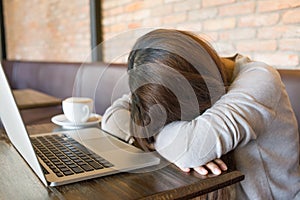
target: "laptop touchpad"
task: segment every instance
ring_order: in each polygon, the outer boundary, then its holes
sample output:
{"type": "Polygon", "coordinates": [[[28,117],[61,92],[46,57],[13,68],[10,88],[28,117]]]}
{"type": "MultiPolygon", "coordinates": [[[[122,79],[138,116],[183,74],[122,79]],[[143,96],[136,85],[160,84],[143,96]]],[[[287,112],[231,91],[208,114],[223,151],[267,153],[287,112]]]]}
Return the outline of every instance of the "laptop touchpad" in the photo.
{"type": "Polygon", "coordinates": [[[98,151],[107,151],[125,149],[130,149],[129,152],[132,148],[131,145],[125,143],[120,141],[112,136],[111,136],[97,128],[88,128],[90,129],[85,129],[75,130],[68,134],[70,135],[70,136],[79,142],[83,144],[88,148],[93,151],[95,150],[98,151]]]}

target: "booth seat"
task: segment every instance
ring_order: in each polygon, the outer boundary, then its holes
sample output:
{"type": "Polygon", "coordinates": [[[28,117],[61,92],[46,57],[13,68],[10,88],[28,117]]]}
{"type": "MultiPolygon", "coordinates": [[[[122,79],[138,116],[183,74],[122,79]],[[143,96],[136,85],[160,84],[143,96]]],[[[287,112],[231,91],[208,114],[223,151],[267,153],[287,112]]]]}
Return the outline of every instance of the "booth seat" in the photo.
{"type": "MultiPolygon", "coordinates": [[[[29,88],[63,99],[72,96],[85,96],[93,98],[95,101],[95,112],[102,115],[114,100],[129,92],[128,82],[127,73],[126,75],[127,68],[126,64],[110,64],[101,62],[89,63],[76,63],[54,62],[40,62],[4,60],[2,64],[7,75],[10,84],[13,89],[20,89],[29,88]]],[[[300,70],[277,69],[285,85],[294,111],[297,118],[298,124],[300,124],[300,70]]],[[[50,121],[49,115],[54,115],[62,112],[61,106],[57,106],[50,109],[48,108],[41,108],[22,111],[26,117],[26,124],[38,123],[50,121]]]]}

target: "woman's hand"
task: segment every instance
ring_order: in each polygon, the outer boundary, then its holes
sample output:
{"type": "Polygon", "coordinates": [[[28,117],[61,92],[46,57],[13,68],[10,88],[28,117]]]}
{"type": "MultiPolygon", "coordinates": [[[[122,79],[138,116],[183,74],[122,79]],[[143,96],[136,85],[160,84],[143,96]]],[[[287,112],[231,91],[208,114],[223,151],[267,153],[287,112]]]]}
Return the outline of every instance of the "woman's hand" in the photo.
{"type": "MultiPolygon", "coordinates": [[[[206,175],[210,172],[216,175],[220,175],[222,172],[227,170],[227,165],[220,159],[218,158],[214,160],[210,162],[209,162],[203,166],[201,166],[193,168],[196,172],[202,175],[206,175]]],[[[190,172],[191,169],[189,168],[183,168],[179,167],[182,171],[186,172],[190,172]]]]}

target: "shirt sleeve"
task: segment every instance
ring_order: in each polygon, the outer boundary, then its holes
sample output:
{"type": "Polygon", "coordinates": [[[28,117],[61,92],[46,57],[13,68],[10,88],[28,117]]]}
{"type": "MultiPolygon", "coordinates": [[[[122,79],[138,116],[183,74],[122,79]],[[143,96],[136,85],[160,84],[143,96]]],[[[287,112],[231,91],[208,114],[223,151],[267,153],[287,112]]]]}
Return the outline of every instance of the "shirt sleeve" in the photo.
{"type": "Polygon", "coordinates": [[[130,134],[130,114],[129,110],[131,99],[130,101],[130,96],[131,95],[127,94],[122,96],[122,97],[118,99],[107,109],[102,117],[101,126],[102,129],[115,136],[129,143],[133,143],[133,139],[130,134]]]}
{"type": "Polygon", "coordinates": [[[282,83],[279,75],[275,69],[263,63],[257,62],[250,62],[239,67],[234,80],[227,93],[218,100],[214,105],[192,121],[180,121],[172,123],[163,128],[156,138],[155,148],[163,157],[181,167],[194,167],[201,166],[214,159],[220,157],[233,149],[241,147],[251,141],[256,139],[272,121],[276,114],[275,108],[280,99],[282,83]]]}

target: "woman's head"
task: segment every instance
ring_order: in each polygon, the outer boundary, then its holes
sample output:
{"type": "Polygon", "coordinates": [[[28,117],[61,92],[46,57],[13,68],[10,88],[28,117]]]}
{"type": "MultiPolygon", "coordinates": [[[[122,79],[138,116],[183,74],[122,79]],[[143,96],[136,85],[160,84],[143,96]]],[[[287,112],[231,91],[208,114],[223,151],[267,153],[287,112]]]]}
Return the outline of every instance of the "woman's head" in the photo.
{"type": "Polygon", "coordinates": [[[191,33],[175,30],[158,29],[151,32],[139,38],[130,53],[128,60],[128,64],[129,84],[132,95],[131,111],[132,123],[131,129],[136,137],[145,138],[152,138],[164,126],[173,121],[186,120],[191,120],[202,113],[208,108],[225,93],[226,79],[221,60],[215,51],[205,42],[191,33]]]}

